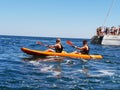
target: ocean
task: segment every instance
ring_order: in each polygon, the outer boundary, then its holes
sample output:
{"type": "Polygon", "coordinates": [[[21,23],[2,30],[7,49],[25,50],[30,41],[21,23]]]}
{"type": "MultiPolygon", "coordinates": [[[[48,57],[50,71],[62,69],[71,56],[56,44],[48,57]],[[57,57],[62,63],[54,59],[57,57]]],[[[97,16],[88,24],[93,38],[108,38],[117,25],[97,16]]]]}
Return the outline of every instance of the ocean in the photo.
{"type": "MultiPolygon", "coordinates": [[[[101,54],[103,57],[103,59],[92,59],[88,60],[82,59],[75,59],[63,57],[35,57],[26,54],[21,51],[21,47],[25,47],[38,50],[44,50],[49,49],[43,45],[39,45],[35,43],[39,41],[47,45],[51,45],[55,43],[56,38],[48,37],[36,37],[16,36],[10,36],[0,35],[0,90],[120,90],[120,46],[112,46],[94,45],[90,43],[90,39],[87,39],[89,47],[90,47],[90,54],[101,54]]],[[[65,51],[70,52],[76,50],[69,45],[65,43],[68,40],[72,41],[75,45],[80,46],[82,46],[82,40],[84,40],[85,39],[77,38],[61,38],[62,43],[65,51]]]]}

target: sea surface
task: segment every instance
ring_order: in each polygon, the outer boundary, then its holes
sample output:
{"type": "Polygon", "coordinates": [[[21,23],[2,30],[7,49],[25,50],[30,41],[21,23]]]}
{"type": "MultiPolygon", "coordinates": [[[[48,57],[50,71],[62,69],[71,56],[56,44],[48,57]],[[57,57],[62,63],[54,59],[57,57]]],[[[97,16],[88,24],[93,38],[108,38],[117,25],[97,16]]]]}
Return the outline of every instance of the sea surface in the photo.
{"type": "MultiPolygon", "coordinates": [[[[82,59],[75,59],[63,57],[35,57],[26,54],[21,51],[21,47],[26,47],[32,49],[40,50],[44,50],[49,49],[43,45],[39,45],[35,43],[38,42],[38,41],[48,45],[51,45],[55,43],[56,38],[46,37],[35,37],[15,36],[5,36],[1,35],[0,38],[0,90],[120,90],[120,46],[110,46],[94,45],[90,44],[90,39],[87,39],[90,47],[90,54],[101,54],[103,57],[103,59],[92,59],[88,60],[82,59]]],[[[61,38],[62,43],[65,51],[70,52],[74,51],[76,50],[65,42],[68,40],[72,41],[75,45],[80,46],[82,46],[82,40],[84,40],[85,39],[75,38],[61,38]]]]}

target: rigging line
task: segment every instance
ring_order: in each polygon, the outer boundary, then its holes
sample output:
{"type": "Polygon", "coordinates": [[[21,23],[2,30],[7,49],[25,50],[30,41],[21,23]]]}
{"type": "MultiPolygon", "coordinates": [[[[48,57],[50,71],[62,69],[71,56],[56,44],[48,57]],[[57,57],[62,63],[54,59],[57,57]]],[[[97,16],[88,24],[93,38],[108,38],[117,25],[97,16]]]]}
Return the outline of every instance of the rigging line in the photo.
{"type": "Polygon", "coordinates": [[[104,27],[108,18],[108,16],[109,16],[112,9],[113,5],[115,1],[116,0],[112,0],[112,2],[107,14],[107,15],[104,21],[103,26],[104,27]]]}

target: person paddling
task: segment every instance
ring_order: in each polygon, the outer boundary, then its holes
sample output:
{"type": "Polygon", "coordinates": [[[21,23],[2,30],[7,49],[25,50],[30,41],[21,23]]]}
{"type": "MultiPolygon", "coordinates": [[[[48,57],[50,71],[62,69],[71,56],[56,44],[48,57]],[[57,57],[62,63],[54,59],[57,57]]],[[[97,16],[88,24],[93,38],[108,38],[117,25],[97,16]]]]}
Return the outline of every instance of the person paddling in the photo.
{"type": "Polygon", "coordinates": [[[54,52],[61,53],[63,51],[63,47],[61,43],[61,39],[60,38],[56,39],[56,44],[54,45],[47,46],[50,48],[52,48],[45,51],[54,52]]]}
{"type": "Polygon", "coordinates": [[[75,48],[81,51],[80,52],[76,51],[72,53],[76,53],[87,54],[89,54],[89,49],[90,51],[88,44],[87,45],[87,40],[83,40],[83,46],[82,47],[72,46],[75,48]]]}

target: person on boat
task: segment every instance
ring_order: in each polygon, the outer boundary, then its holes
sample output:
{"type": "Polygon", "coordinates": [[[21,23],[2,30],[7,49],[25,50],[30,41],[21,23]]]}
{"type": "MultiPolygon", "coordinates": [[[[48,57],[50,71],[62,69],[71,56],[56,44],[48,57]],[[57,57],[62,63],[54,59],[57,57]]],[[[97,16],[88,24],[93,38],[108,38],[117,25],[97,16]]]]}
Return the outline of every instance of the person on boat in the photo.
{"type": "Polygon", "coordinates": [[[61,43],[61,39],[59,38],[57,39],[56,40],[56,44],[55,45],[51,45],[48,47],[52,49],[49,49],[45,51],[54,52],[61,53],[63,51],[63,47],[61,43]]]}
{"type": "Polygon", "coordinates": [[[72,46],[74,47],[79,50],[80,50],[80,52],[76,51],[73,53],[80,54],[89,54],[89,49],[90,51],[88,44],[87,45],[87,40],[83,40],[83,46],[82,47],[72,46]]]}

